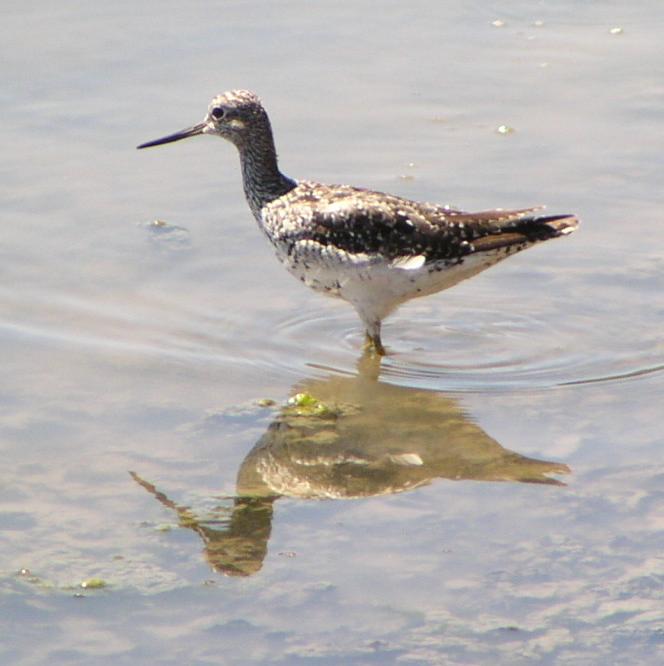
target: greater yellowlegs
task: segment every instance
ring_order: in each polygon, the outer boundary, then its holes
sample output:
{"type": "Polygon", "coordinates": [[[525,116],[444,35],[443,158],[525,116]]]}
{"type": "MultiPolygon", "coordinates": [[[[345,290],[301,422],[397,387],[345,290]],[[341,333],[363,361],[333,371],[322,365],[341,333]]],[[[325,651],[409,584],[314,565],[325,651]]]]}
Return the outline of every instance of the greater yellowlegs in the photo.
{"type": "Polygon", "coordinates": [[[216,135],[231,141],[239,151],[245,196],[259,227],[274,246],[278,258],[294,276],[313,289],[344,299],[354,306],[365,327],[368,346],[380,354],[384,353],[380,335],[382,320],[404,302],[448,288],[535,243],[571,233],[578,227],[578,220],[572,215],[543,216],[537,213],[542,207],[513,210],[495,210],[470,213],[435,204],[414,201],[388,194],[354,187],[293,180],[280,172],[269,118],[258,97],[250,91],[234,90],[214,97],[203,122],[189,128],[139,146],[146,148],[202,134],[216,135]]]}

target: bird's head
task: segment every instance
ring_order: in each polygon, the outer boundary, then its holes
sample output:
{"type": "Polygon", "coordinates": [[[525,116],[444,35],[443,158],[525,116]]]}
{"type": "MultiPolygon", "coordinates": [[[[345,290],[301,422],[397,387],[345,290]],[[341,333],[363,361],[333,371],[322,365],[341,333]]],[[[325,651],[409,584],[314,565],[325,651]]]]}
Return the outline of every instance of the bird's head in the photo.
{"type": "Polygon", "coordinates": [[[167,136],[139,145],[139,149],[165,144],[201,134],[207,134],[220,136],[230,141],[239,147],[246,143],[255,128],[269,126],[267,115],[258,97],[252,92],[245,90],[234,90],[217,95],[210,103],[206,117],[201,123],[167,136]]]}

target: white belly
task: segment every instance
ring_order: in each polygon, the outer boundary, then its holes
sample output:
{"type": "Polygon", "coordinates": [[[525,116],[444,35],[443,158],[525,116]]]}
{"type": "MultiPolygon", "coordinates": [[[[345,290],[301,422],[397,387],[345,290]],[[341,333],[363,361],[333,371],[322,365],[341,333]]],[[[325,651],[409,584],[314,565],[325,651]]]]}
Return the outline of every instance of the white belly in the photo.
{"type": "Polygon", "coordinates": [[[415,257],[404,260],[392,261],[361,254],[351,254],[307,240],[297,250],[287,254],[278,249],[277,255],[291,273],[309,287],[326,294],[342,298],[354,305],[363,319],[383,319],[399,305],[413,298],[432,294],[450,287],[486,269],[513,253],[502,248],[484,253],[471,254],[456,262],[441,262],[426,264],[423,257],[415,257]]]}

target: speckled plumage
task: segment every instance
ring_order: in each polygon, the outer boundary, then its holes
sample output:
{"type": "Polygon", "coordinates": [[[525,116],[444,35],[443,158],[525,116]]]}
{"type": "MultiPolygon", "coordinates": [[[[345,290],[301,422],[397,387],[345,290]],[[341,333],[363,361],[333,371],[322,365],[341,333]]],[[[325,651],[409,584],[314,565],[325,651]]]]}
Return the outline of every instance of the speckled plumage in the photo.
{"type": "Polygon", "coordinates": [[[538,242],[573,232],[579,224],[572,215],[537,216],[538,208],[505,211],[498,210],[469,213],[360,188],[293,180],[280,173],[269,119],[259,99],[252,92],[239,90],[225,93],[214,98],[202,123],[167,137],[143,144],[139,148],[162,144],[199,134],[214,134],[230,140],[239,150],[246,199],[259,226],[275,248],[278,257],[290,272],[311,288],[344,299],[354,306],[365,326],[368,339],[376,351],[384,353],[379,332],[382,320],[404,301],[445,289],[538,242]]]}

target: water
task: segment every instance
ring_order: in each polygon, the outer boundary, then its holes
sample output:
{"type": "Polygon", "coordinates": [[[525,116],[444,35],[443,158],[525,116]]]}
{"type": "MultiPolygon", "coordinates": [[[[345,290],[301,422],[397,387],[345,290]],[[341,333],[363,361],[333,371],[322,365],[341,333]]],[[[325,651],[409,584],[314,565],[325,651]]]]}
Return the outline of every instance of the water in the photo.
{"type": "Polygon", "coordinates": [[[662,399],[664,394],[662,169],[664,105],[663,9],[656,3],[563,3],[383,5],[378,15],[370,3],[190,4],[7,6],[2,24],[2,241],[0,245],[1,435],[0,661],[9,664],[310,664],[661,663],[664,648],[662,399]],[[352,309],[301,288],[275,261],[242,200],[237,158],[230,146],[206,137],[148,151],[134,151],[136,144],[200,121],[213,94],[236,86],[256,90],[271,113],[283,168],[291,176],[360,185],[471,209],[548,203],[551,212],[576,212],[584,222],[578,234],[522,253],[451,291],[407,305],[385,323],[384,340],[390,351],[380,370],[360,361],[361,329],[352,309]]]}

